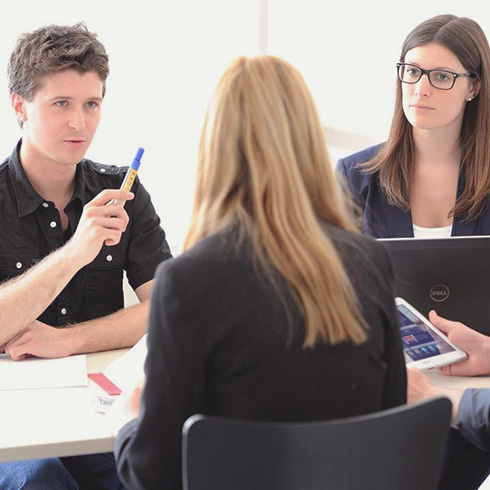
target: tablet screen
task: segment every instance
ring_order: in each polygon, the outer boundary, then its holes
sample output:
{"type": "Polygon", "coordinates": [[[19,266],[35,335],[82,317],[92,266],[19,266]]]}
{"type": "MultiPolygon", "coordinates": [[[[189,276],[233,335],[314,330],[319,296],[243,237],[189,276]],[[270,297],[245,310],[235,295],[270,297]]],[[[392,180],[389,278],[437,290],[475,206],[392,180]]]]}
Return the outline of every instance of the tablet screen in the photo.
{"type": "Polygon", "coordinates": [[[411,311],[403,305],[397,305],[401,327],[401,334],[405,356],[407,361],[416,361],[436,356],[442,354],[455,351],[456,350],[441,337],[435,333],[411,311]]]}

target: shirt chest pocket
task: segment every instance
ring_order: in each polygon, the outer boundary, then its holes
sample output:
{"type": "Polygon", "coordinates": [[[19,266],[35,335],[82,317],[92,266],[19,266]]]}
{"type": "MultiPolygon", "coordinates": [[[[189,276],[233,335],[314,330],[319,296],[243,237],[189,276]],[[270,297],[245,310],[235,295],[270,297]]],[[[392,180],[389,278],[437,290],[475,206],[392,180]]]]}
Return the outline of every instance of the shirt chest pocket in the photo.
{"type": "Polygon", "coordinates": [[[16,250],[4,249],[0,249],[0,283],[12,278],[19,276],[25,272],[34,265],[41,260],[40,254],[38,250],[20,249],[16,250]]]}
{"type": "Polygon", "coordinates": [[[109,247],[103,246],[97,257],[82,270],[83,278],[82,283],[84,308],[91,312],[90,318],[96,318],[110,314],[124,307],[123,286],[123,273],[126,254],[126,243],[123,242],[115,246],[109,247]]]}
{"type": "Polygon", "coordinates": [[[86,266],[86,271],[107,270],[118,268],[123,268],[125,260],[126,254],[126,248],[124,243],[121,243],[115,246],[108,247],[104,245],[101,250],[97,256],[91,263],[86,266]]]}

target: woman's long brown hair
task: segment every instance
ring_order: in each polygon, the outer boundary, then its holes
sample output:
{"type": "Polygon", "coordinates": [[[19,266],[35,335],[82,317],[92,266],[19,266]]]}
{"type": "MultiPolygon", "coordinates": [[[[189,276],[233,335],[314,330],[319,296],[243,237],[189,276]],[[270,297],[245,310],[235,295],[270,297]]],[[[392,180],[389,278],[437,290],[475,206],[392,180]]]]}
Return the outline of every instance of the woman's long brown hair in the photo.
{"type": "MultiPolygon", "coordinates": [[[[407,37],[403,45],[400,60],[404,61],[408,51],[416,47],[432,43],[437,43],[451,50],[458,58],[466,70],[476,74],[481,84],[478,96],[466,104],[459,142],[462,155],[462,170],[464,188],[449,216],[459,216],[465,219],[474,218],[481,212],[490,189],[490,94],[489,89],[490,65],[490,49],[484,33],[478,24],[471,19],[449,15],[442,15],[430,19],[417,26],[407,37]]],[[[410,208],[410,193],[415,157],[415,151],[412,127],[403,113],[401,83],[398,79],[394,115],[388,139],[386,143],[375,157],[361,166],[366,171],[370,173],[379,171],[380,183],[390,203],[406,211],[410,208]]]]}

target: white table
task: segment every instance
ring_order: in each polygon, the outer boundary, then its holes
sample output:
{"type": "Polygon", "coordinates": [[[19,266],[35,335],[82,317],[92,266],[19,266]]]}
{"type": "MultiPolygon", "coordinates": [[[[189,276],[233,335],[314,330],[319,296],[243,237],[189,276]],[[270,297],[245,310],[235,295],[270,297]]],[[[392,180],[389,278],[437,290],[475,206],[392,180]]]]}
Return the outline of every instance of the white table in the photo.
{"type": "Polygon", "coordinates": [[[490,388],[490,376],[474,377],[468,377],[446,376],[434,370],[426,372],[426,373],[430,379],[435,385],[443,387],[466,389],[471,388],[490,388]]]}
{"type": "MultiPolygon", "coordinates": [[[[92,399],[97,395],[106,393],[90,379],[87,387],[49,389],[0,391],[0,461],[7,461],[90,454],[113,451],[114,440],[104,414],[97,413],[92,406],[92,399]]],[[[490,388],[490,377],[467,378],[463,377],[447,377],[435,371],[430,371],[429,376],[436,385],[461,388],[490,388]]],[[[122,349],[113,351],[91,354],[87,356],[89,373],[102,371],[106,366],[130,349],[122,349]]]]}
{"type": "MultiPolygon", "coordinates": [[[[85,387],[27,390],[0,391],[0,461],[9,461],[99,453],[112,451],[114,447],[114,440],[103,414],[96,412],[91,404],[93,397],[106,393],[90,379],[89,385],[85,387]]],[[[128,349],[111,351],[87,355],[88,373],[100,372],[110,363],[128,351],[128,349]]]]}

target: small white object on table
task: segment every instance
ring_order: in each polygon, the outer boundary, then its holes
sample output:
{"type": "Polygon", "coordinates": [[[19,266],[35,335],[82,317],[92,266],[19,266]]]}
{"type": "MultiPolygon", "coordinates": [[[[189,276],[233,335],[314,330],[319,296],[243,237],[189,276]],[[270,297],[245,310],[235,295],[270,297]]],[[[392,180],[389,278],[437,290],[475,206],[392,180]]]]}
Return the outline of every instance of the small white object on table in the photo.
{"type": "MultiPolygon", "coordinates": [[[[9,461],[92,454],[112,451],[114,447],[114,439],[104,414],[95,411],[92,402],[94,396],[107,394],[89,378],[88,386],[80,387],[0,391],[0,418],[2,429],[0,440],[0,461],[9,461]]],[[[87,355],[87,373],[101,372],[112,362],[127,352],[129,348],[92,354],[87,355]]]]}

